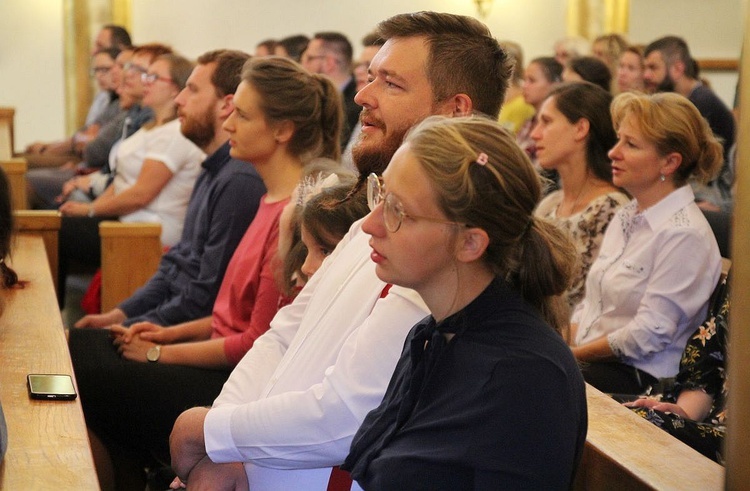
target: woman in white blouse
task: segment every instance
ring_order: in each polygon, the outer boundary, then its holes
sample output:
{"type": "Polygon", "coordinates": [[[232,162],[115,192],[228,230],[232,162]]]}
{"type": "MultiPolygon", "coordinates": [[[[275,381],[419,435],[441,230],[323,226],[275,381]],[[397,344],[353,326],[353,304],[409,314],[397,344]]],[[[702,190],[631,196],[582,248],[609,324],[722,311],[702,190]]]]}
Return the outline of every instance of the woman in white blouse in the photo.
{"type": "MultiPolygon", "coordinates": [[[[196,179],[201,169],[200,165],[205,155],[197,146],[182,135],[174,99],[184,86],[194,64],[179,55],[169,54],[157,57],[141,75],[145,87],[143,105],[152,108],[155,118],[131,136],[120,143],[116,151],[113,167],[114,181],[93,203],[66,202],[59,209],[65,216],[92,217],[120,217],[121,221],[141,221],[162,223],[162,244],[169,246],[174,245],[180,238],[187,205],[196,179]]],[[[96,221],[91,221],[92,226],[97,227],[96,221]]]]}
{"type": "Polygon", "coordinates": [[[680,358],[689,336],[704,320],[709,297],[720,276],[720,253],[711,229],[694,200],[693,192],[687,182],[690,177],[705,181],[711,178],[721,166],[722,148],[698,111],[685,97],[672,93],[663,93],[650,96],[625,93],[615,99],[612,106],[613,121],[618,134],[618,142],[608,154],[612,160],[613,183],[629,192],[635,198],[620,210],[608,228],[597,259],[592,266],[586,281],[586,295],[572,316],[573,352],[581,364],[585,379],[603,392],[639,394],[658,378],[674,376],[678,370],[680,358]]]}

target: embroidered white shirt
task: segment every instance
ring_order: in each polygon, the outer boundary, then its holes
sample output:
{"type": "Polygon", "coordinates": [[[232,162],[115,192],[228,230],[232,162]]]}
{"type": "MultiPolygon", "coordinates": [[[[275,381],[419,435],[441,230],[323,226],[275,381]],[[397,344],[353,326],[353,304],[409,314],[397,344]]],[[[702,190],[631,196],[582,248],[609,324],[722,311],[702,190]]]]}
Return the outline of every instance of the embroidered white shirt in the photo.
{"type": "Polygon", "coordinates": [[[572,322],[578,324],[575,342],[580,346],[606,336],[614,353],[624,362],[657,377],[671,377],[677,373],[681,356],[690,334],[701,324],[707,312],[708,300],[720,276],[721,262],[719,250],[710,226],[694,201],[694,194],[689,186],[682,186],[642,213],[637,212],[637,201],[633,200],[619,211],[607,230],[597,259],[591,267],[586,283],[586,296],[573,313],[572,322]]]}

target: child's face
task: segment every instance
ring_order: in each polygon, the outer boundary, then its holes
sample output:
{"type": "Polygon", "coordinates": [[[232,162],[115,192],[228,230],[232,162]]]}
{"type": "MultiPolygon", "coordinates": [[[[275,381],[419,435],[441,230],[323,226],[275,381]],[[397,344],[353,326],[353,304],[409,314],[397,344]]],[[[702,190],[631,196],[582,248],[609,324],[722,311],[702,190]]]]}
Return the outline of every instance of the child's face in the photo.
{"type": "Polygon", "coordinates": [[[327,245],[319,243],[309,232],[303,223],[300,228],[301,234],[301,239],[307,249],[307,253],[305,261],[300,269],[302,273],[306,275],[309,279],[320,267],[323,261],[333,250],[327,245]]]}

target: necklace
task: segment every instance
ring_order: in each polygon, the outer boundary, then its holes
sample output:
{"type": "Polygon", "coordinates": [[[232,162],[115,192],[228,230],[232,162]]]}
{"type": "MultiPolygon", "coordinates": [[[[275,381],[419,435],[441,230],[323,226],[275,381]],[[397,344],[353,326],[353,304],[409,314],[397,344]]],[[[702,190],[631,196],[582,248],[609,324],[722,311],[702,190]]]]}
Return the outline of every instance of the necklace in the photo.
{"type": "MultiPolygon", "coordinates": [[[[586,188],[589,180],[588,174],[572,205],[565,216],[571,216],[576,208],[582,195],[586,188]]],[[[562,200],[558,205],[557,209],[558,213],[556,214],[561,215],[562,200]]]]}

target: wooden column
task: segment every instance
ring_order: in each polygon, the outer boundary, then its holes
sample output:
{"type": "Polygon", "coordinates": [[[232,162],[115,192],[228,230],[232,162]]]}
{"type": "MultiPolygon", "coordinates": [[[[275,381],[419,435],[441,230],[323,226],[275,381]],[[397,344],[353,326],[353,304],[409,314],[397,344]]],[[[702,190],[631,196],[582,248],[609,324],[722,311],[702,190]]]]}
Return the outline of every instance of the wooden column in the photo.
{"type": "Polygon", "coordinates": [[[750,296],[747,291],[750,286],[750,202],[750,124],[750,43],[750,33],[747,29],[750,16],[745,6],[745,26],[740,77],[740,122],[738,136],[737,188],[735,196],[732,253],[734,259],[732,269],[731,290],[729,374],[728,428],[726,443],[727,470],[725,486],[727,490],[747,489],[750,478],[750,328],[750,296]]]}

